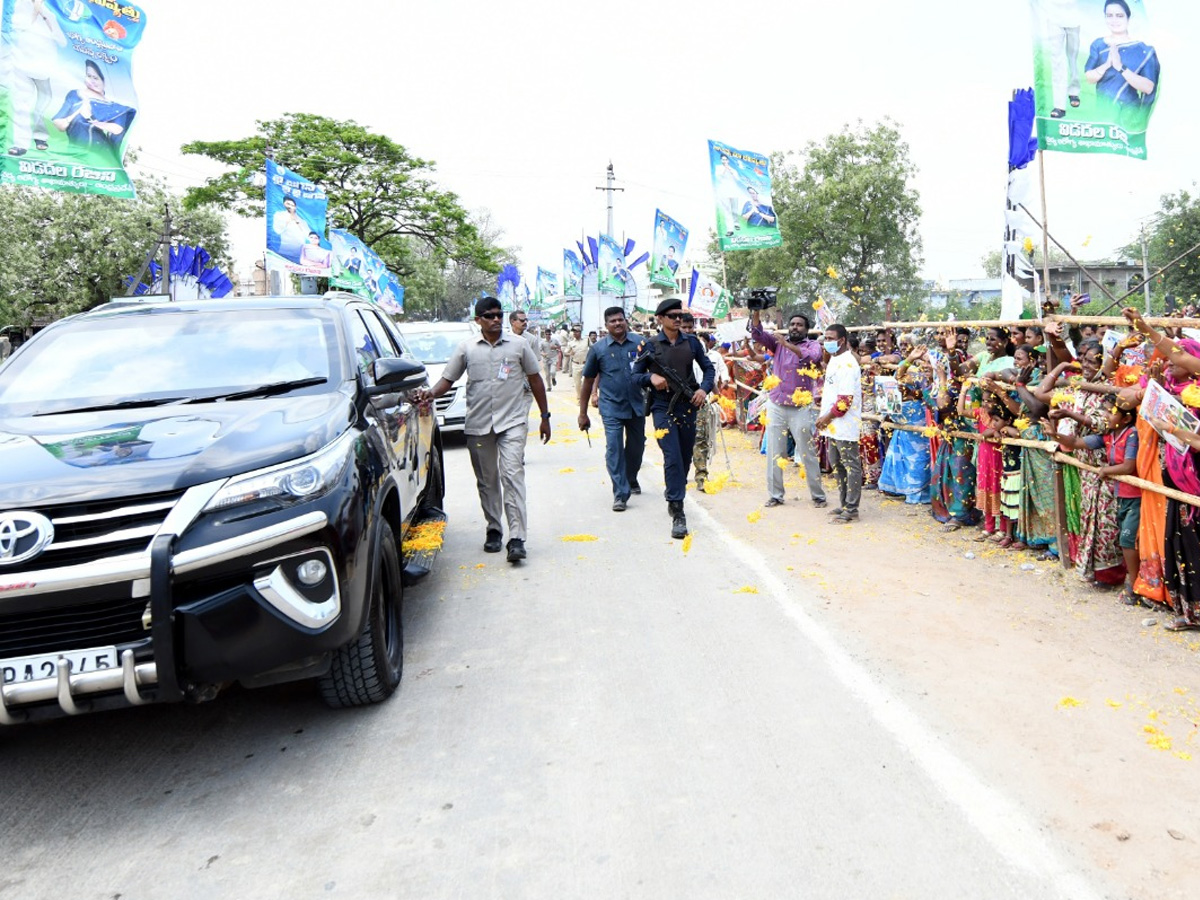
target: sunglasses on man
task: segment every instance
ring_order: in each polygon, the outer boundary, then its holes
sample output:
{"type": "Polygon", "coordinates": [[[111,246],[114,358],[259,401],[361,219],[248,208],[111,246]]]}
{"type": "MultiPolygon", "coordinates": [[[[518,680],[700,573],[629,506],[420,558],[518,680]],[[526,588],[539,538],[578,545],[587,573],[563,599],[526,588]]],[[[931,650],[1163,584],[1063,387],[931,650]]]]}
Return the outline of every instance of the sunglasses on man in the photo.
{"type": "Polygon", "coordinates": [[[502,318],[503,314],[502,312],[487,312],[479,315],[478,318],[492,320],[494,320],[502,318]]]}

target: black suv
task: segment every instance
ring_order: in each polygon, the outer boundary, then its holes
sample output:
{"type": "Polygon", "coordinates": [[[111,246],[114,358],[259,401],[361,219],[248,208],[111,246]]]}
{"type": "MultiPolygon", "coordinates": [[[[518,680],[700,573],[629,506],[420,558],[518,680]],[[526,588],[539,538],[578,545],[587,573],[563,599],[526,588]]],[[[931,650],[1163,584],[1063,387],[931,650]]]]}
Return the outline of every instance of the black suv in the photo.
{"type": "Polygon", "coordinates": [[[209,700],[230,682],[253,687],[315,677],[325,700],[333,706],[363,705],[388,698],[401,680],[401,587],[428,572],[440,543],[444,486],[441,439],[429,407],[412,404],[409,392],[428,384],[424,366],[408,357],[394,325],[372,305],[349,294],[201,302],[118,301],[51,325],[18,350],[0,372],[0,723],[150,701],[209,700]]]}

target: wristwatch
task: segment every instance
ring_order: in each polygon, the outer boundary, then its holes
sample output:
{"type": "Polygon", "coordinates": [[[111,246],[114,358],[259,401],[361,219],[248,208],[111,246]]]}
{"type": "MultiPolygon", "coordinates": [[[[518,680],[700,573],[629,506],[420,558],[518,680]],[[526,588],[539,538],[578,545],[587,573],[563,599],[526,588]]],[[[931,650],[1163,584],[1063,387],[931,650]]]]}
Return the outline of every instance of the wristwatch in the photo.
{"type": "Polygon", "coordinates": [[[549,411],[541,412],[541,418],[544,420],[548,420],[551,418],[551,414],[549,411]]]}

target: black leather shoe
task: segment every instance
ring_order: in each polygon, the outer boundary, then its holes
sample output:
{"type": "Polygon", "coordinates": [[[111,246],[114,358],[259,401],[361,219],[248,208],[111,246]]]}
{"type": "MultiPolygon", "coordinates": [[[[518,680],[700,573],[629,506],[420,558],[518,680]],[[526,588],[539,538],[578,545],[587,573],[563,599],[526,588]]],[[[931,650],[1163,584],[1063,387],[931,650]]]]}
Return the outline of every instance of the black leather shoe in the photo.
{"type": "Polygon", "coordinates": [[[523,541],[519,539],[511,539],[507,545],[507,562],[516,562],[525,559],[527,556],[523,541]]]}
{"type": "Polygon", "coordinates": [[[618,512],[627,510],[627,501],[624,499],[619,497],[614,499],[612,510],[618,512]]]}
{"type": "Polygon", "coordinates": [[[637,481],[630,482],[631,494],[637,495],[641,495],[641,490],[640,485],[637,481]]]}
{"type": "Polygon", "coordinates": [[[502,548],[502,533],[498,531],[488,530],[486,536],[484,547],[484,551],[490,553],[498,553],[502,548]]]}

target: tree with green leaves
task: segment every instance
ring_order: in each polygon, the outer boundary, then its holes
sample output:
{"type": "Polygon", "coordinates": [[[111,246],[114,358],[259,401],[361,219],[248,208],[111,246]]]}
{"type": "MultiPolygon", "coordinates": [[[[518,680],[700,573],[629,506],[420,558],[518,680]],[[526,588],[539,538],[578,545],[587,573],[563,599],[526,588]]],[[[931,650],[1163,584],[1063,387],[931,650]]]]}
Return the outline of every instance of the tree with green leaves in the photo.
{"type": "Polygon", "coordinates": [[[402,279],[420,272],[422,256],[433,256],[468,264],[490,272],[498,271],[495,249],[485,242],[455,194],[441,189],[433,182],[434,163],[410,154],[405,147],[354,122],[303,113],[289,113],[279,118],[258,122],[256,135],[232,140],[191,142],[181,147],[184,153],[206,156],[232,168],[188,192],[185,200],[189,207],[210,203],[248,218],[265,216],[265,193],[261,176],[268,153],[280,164],[322,187],[328,197],[329,226],[350,232],[369,246],[402,279]]]}
{"type": "MultiPolygon", "coordinates": [[[[788,308],[810,307],[820,297],[831,300],[845,313],[838,317],[848,323],[868,324],[883,319],[886,298],[898,298],[906,306],[919,304],[924,296],[918,274],[921,258],[921,242],[917,228],[921,212],[918,194],[911,182],[917,170],[896,124],[886,119],[872,127],[847,127],[819,142],[811,142],[801,151],[772,155],[773,202],[784,243],[778,248],[726,253],[724,260],[729,288],[735,292],[751,286],[778,286],[780,304],[788,308]]],[[[721,256],[715,237],[708,248],[716,272],[721,270],[721,256]]]]}
{"type": "Polygon", "coordinates": [[[33,326],[94,307],[126,293],[126,279],[138,275],[162,228],[164,207],[171,204],[173,229],[179,242],[202,245],[213,257],[213,263],[229,270],[226,226],[222,212],[203,205],[188,210],[159,182],[136,178],[137,200],[116,200],[102,196],[64,193],[17,186],[0,187],[0,221],[4,221],[5,235],[0,244],[0,325],[33,326]]]}
{"type": "MultiPolygon", "coordinates": [[[[1147,229],[1147,253],[1149,268],[1151,273],[1200,243],[1200,198],[1183,189],[1173,194],[1164,195],[1160,201],[1161,211],[1151,228],[1147,229]]],[[[1173,294],[1179,306],[1200,303],[1200,250],[1194,250],[1181,260],[1170,267],[1152,282],[1152,290],[1158,299],[1173,294]]],[[[1141,241],[1130,245],[1126,252],[1129,258],[1141,259],[1141,241]]]]}

